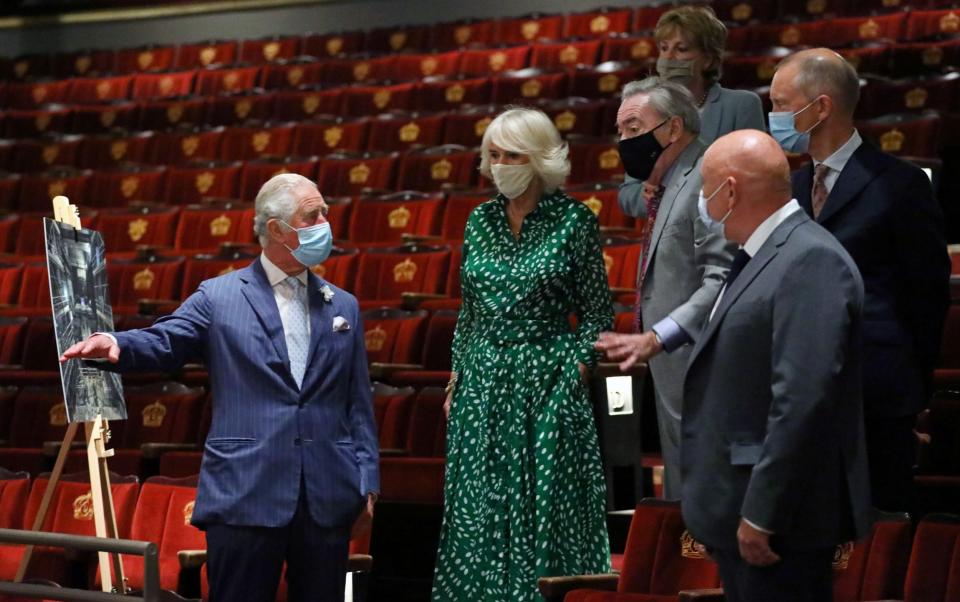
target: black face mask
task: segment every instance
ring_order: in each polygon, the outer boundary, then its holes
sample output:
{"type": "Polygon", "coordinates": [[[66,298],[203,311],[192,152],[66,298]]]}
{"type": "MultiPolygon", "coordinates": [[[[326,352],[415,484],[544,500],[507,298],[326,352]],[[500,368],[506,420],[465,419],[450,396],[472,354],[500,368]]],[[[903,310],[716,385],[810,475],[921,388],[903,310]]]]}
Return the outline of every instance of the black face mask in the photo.
{"type": "Polygon", "coordinates": [[[619,140],[619,153],[626,172],[630,176],[638,180],[645,181],[650,175],[659,157],[667,147],[660,145],[653,133],[657,129],[669,121],[669,117],[644,134],[627,139],[619,140]]]}

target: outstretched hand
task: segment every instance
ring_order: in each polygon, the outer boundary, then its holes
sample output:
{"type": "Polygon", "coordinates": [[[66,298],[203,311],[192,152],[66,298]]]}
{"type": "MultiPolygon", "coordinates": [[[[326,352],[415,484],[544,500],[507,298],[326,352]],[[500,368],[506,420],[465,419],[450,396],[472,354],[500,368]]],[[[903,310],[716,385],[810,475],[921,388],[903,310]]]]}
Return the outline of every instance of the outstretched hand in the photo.
{"type": "Polygon", "coordinates": [[[603,351],[610,360],[619,362],[620,371],[626,371],[638,363],[644,362],[662,351],[662,347],[653,332],[634,334],[623,334],[612,332],[602,332],[599,337],[594,349],[603,351]]]}
{"type": "Polygon", "coordinates": [[[119,347],[110,337],[100,334],[95,334],[82,341],[77,343],[68,348],[61,356],[58,360],[62,363],[70,359],[105,359],[112,363],[118,363],[120,355],[119,347]]]}

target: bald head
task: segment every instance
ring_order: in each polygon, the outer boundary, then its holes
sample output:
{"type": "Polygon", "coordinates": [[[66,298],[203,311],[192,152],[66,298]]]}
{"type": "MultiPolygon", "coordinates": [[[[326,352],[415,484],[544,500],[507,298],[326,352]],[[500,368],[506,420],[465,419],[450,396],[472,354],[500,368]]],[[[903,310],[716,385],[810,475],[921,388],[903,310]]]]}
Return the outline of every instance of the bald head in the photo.
{"type": "Polygon", "coordinates": [[[838,114],[852,118],[859,100],[859,79],[855,68],[839,54],[829,48],[814,48],[797,52],[789,56],[779,63],[772,87],[788,85],[792,86],[809,101],[821,95],[829,96],[838,114]]]}
{"type": "Polygon", "coordinates": [[[712,198],[707,209],[715,220],[727,214],[726,229],[727,238],[741,244],[745,242],[760,223],[788,202],[791,197],[790,169],[786,156],[776,141],[766,133],[756,130],[737,130],[716,140],[705,152],[701,167],[704,195],[712,198]]]}

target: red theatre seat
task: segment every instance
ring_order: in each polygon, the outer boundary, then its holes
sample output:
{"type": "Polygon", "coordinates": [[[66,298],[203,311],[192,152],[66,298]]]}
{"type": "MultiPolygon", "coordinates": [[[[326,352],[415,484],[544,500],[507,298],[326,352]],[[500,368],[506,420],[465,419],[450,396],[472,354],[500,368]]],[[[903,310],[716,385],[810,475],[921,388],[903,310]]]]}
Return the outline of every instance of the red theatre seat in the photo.
{"type": "Polygon", "coordinates": [[[296,36],[283,37],[277,36],[264,37],[266,38],[242,40],[239,60],[244,63],[256,64],[284,59],[290,59],[298,54],[300,45],[300,37],[296,36]]]}
{"type": "Polygon", "coordinates": [[[734,56],[727,59],[724,64],[724,84],[734,87],[754,87],[770,85],[773,76],[780,61],[792,52],[789,48],[780,45],[755,54],[734,56]]]}
{"type": "Polygon", "coordinates": [[[500,73],[505,71],[522,69],[526,67],[530,49],[529,45],[519,45],[496,48],[466,49],[461,51],[460,66],[460,73],[466,75],[484,75],[500,73]]]}
{"type": "Polygon", "coordinates": [[[409,110],[413,105],[413,97],[415,93],[415,86],[412,82],[388,85],[356,85],[346,88],[343,92],[343,101],[342,110],[344,114],[356,116],[377,114],[385,111],[398,110],[409,110]]]}
{"type": "Polygon", "coordinates": [[[400,309],[373,309],[362,312],[365,344],[369,363],[415,364],[419,359],[428,315],[426,311],[408,312],[400,309]]]}
{"type": "Polygon", "coordinates": [[[125,386],[124,397],[127,407],[128,418],[124,421],[117,421],[111,424],[112,442],[114,446],[128,449],[139,448],[144,443],[191,443],[197,439],[202,405],[205,395],[204,387],[190,387],[178,382],[166,381],[137,386],[125,386]]]}
{"type": "MultiPolygon", "coordinates": [[[[162,477],[152,477],[143,483],[132,519],[130,535],[133,540],[154,542],[157,546],[158,564],[161,590],[177,591],[180,567],[177,555],[180,550],[206,550],[205,533],[190,524],[196,494],[197,476],[177,479],[162,477]]],[[[142,589],[144,581],[142,559],[123,555],[124,573],[131,588],[142,589]]]]}
{"type": "Polygon", "coordinates": [[[572,69],[580,65],[592,65],[596,64],[602,40],[592,40],[561,42],[544,42],[533,45],[530,60],[530,67],[546,70],[572,69]]]}
{"type": "Polygon", "coordinates": [[[202,95],[211,95],[223,92],[232,92],[255,87],[259,74],[259,67],[247,67],[223,68],[209,67],[198,72],[195,93],[202,95]]]}
{"type": "Polygon", "coordinates": [[[206,99],[200,97],[182,96],[161,100],[141,101],[139,108],[139,128],[145,130],[165,130],[183,125],[200,125],[206,120],[206,99]]]}
{"type": "Polygon", "coordinates": [[[299,174],[311,180],[314,179],[317,167],[317,157],[284,156],[280,157],[275,156],[247,161],[244,166],[241,177],[240,197],[246,201],[254,201],[262,185],[275,175],[286,173],[292,173],[299,174]]]}
{"type": "Polygon", "coordinates": [[[129,133],[120,129],[108,134],[87,136],[83,141],[78,152],[77,163],[78,167],[98,170],[116,168],[126,163],[138,163],[143,162],[147,155],[153,136],[153,132],[139,132],[129,133]]]}
{"type": "Polygon", "coordinates": [[[317,181],[319,190],[324,194],[339,195],[359,195],[364,189],[387,190],[392,188],[397,160],[397,153],[366,153],[336,152],[325,157],[319,166],[317,181]]]}
{"type": "Polygon", "coordinates": [[[5,60],[2,64],[4,71],[4,79],[9,79],[22,80],[26,78],[41,77],[49,75],[51,70],[51,55],[43,53],[39,53],[28,55],[21,55],[5,60]]]}
{"type": "Polygon", "coordinates": [[[92,172],[79,170],[69,167],[58,167],[42,172],[22,175],[19,199],[16,208],[21,211],[50,211],[50,203],[55,196],[62,195],[67,196],[71,202],[82,207],[86,201],[86,191],[92,172]]]}
{"type": "Polygon", "coordinates": [[[416,54],[398,54],[393,59],[391,78],[402,81],[411,80],[418,80],[425,77],[438,76],[450,76],[458,73],[458,66],[460,53],[456,51],[442,53],[416,54]]]}
{"type": "Polygon", "coordinates": [[[109,132],[115,129],[131,129],[135,127],[137,120],[137,103],[120,99],[95,104],[75,105],[71,112],[71,131],[75,133],[88,133],[109,132]]]}
{"type": "Polygon", "coordinates": [[[91,178],[86,201],[89,206],[98,207],[112,207],[123,206],[135,201],[158,202],[162,201],[162,186],[166,168],[162,166],[145,166],[130,164],[124,164],[112,169],[96,171],[91,178]]]}
{"type": "Polygon", "coordinates": [[[182,166],[169,167],[165,193],[165,201],[171,204],[180,205],[195,204],[208,197],[237,198],[239,194],[240,175],[243,164],[239,162],[195,161],[182,166]]]}
{"type": "Polygon", "coordinates": [[[15,236],[19,229],[20,221],[20,216],[16,214],[7,214],[5,215],[0,215],[0,252],[5,253],[12,251],[14,246],[14,241],[19,237],[15,236]]]}
{"type": "Polygon", "coordinates": [[[927,516],[920,522],[915,535],[904,590],[904,602],[952,602],[960,597],[960,585],[955,577],[960,571],[960,556],[956,552],[960,543],[960,517],[954,514],[932,514],[927,516]]]}
{"type": "Polygon", "coordinates": [[[490,102],[491,84],[489,78],[483,77],[471,77],[459,75],[450,77],[434,77],[424,78],[420,83],[414,104],[418,110],[437,111],[454,110],[462,106],[473,104],[485,104],[490,102]]]}
{"type": "MultiPolygon", "coordinates": [[[[28,318],[24,317],[12,317],[0,316],[0,366],[17,366],[21,360],[28,318]]],[[[7,290],[13,286],[19,285],[23,264],[0,264],[0,290],[2,294],[0,298],[7,305],[12,304],[16,297],[14,290],[7,290]]],[[[9,389],[1,389],[0,394],[0,401],[3,407],[2,413],[3,423],[9,427],[10,409],[13,398],[8,395],[9,389]]],[[[0,430],[0,436],[6,437],[7,433],[0,430]]]]}
{"type": "Polygon", "coordinates": [[[317,57],[334,57],[341,54],[352,54],[362,50],[365,35],[364,31],[352,31],[350,32],[320,33],[309,33],[304,36],[302,44],[302,54],[317,57]]]}
{"type": "Polygon", "coordinates": [[[120,76],[113,76],[82,78],[72,79],[67,98],[74,103],[85,104],[125,99],[129,98],[129,92],[133,77],[125,74],[120,76]]]}
{"type": "Polygon", "coordinates": [[[22,517],[25,511],[30,488],[30,475],[25,472],[14,472],[0,468],[0,528],[15,529],[22,527],[22,517]]]}
{"type": "Polygon", "coordinates": [[[253,230],[254,210],[252,205],[224,199],[211,199],[200,204],[183,206],[175,237],[174,247],[181,252],[216,251],[223,243],[252,244],[256,241],[253,230]]]}
{"type": "Polygon", "coordinates": [[[777,22],[755,25],[751,27],[751,45],[753,49],[763,49],[775,47],[782,47],[793,48],[805,46],[815,46],[825,43],[829,43],[829,25],[827,21],[818,20],[802,22],[791,22],[787,23],[777,22]]]}
{"type": "Polygon", "coordinates": [[[141,73],[134,76],[131,92],[131,98],[135,100],[142,100],[158,98],[165,98],[188,95],[192,92],[196,75],[196,70],[188,70],[184,71],[151,73],[141,73]]]}
{"type": "Polygon", "coordinates": [[[361,256],[355,295],[369,306],[375,306],[384,302],[397,303],[405,292],[437,294],[444,293],[450,257],[450,246],[427,246],[409,245],[404,247],[370,248],[361,256]]]}
{"type": "Polygon", "coordinates": [[[784,0],[780,4],[780,18],[821,19],[836,14],[843,14],[847,6],[848,0],[784,0]]]}
{"type": "Polygon", "coordinates": [[[396,53],[404,51],[429,50],[430,27],[426,25],[413,25],[415,26],[373,28],[367,32],[365,43],[365,49],[370,52],[377,53],[396,53]]]}
{"type": "Polygon", "coordinates": [[[776,5],[760,0],[745,1],[741,0],[716,0],[710,4],[718,18],[726,22],[732,22],[745,26],[751,23],[762,22],[768,22],[776,18],[776,5]]]}
{"type": "Polygon", "coordinates": [[[179,207],[150,204],[137,204],[139,205],[100,211],[96,228],[102,235],[107,252],[124,252],[133,251],[140,245],[163,247],[172,247],[179,214],[179,207]]]}
{"type": "Polygon", "coordinates": [[[884,15],[862,16],[829,19],[829,28],[823,34],[823,40],[829,40],[831,45],[842,46],[867,43],[879,40],[897,40],[903,37],[904,26],[906,22],[907,13],[899,12],[884,15]]]}
{"type": "Polygon", "coordinates": [[[224,130],[220,150],[220,159],[230,161],[253,159],[270,155],[279,156],[286,155],[289,151],[293,136],[294,124],[290,123],[256,122],[251,121],[242,126],[229,127],[224,130]]]}
{"type": "Polygon", "coordinates": [[[467,106],[455,112],[448,113],[445,118],[443,143],[448,144],[456,144],[471,148],[480,146],[487,127],[500,111],[498,105],[485,105],[467,106]]]}
{"type": "Polygon", "coordinates": [[[953,36],[960,33],[960,9],[954,8],[948,8],[943,10],[916,10],[910,12],[905,31],[905,38],[910,40],[921,39],[928,39],[938,36],[953,36]]]}
{"type": "Polygon", "coordinates": [[[4,104],[11,108],[36,108],[48,103],[60,103],[67,100],[71,80],[49,80],[41,79],[22,82],[6,82],[3,92],[4,104]]]}
{"type": "Polygon", "coordinates": [[[571,185],[592,182],[622,180],[623,174],[623,169],[619,155],[617,138],[569,136],[571,172],[567,182],[571,185]]]}
{"type": "Polygon", "coordinates": [[[404,111],[395,111],[379,114],[371,119],[369,136],[367,142],[367,150],[376,151],[400,151],[420,146],[434,146],[441,143],[443,120],[443,114],[429,114],[411,113],[404,111]]]}
{"type": "Polygon", "coordinates": [[[274,117],[279,120],[300,121],[323,115],[339,115],[341,104],[342,88],[338,87],[325,89],[321,86],[302,86],[297,90],[284,90],[276,92],[272,95],[274,99],[274,117]]]}
{"type": "Polygon", "coordinates": [[[203,281],[249,266],[259,255],[255,253],[248,252],[240,248],[226,247],[216,254],[200,254],[186,260],[180,298],[185,299],[195,291],[203,281]]]}
{"type": "Polygon", "coordinates": [[[297,88],[304,85],[315,85],[323,82],[322,73],[323,63],[311,57],[298,57],[300,58],[283,59],[271,64],[264,65],[261,71],[261,86],[267,90],[290,88],[297,88]]]}
{"type": "Polygon", "coordinates": [[[353,291],[359,261],[359,250],[355,248],[348,248],[334,247],[326,260],[312,269],[315,274],[334,285],[349,291],[353,291]]]}
{"type": "Polygon", "coordinates": [[[608,61],[595,66],[581,66],[571,73],[571,95],[589,98],[610,98],[615,97],[626,83],[640,78],[640,68],[628,62],[622,61],[608,61]]]}
{"type": "Polygon", "coordinates": [[[72,112],[68,106],[52,104],[39,109],[13,109],[5,111],[5,118],[3,122],[3,131],[5,136],[15,138],[35,137],[47,132],[67,132],[67,125],[72,112]]]}
{"type": "Polygon", "coordinates": [[[360,197],[353,205],[348,238],[352,243],[399,243],[405,234],[430,235],[438,232],[444,201],[443,194],[430,194],[407,191],[389,194],[374,198],[360,197]]]}
{"type": "Polygon", "coordinates": [[[35,172],[44,170],[54,166],[65,166],[76,165],[79,147],[83,140],[83,136],[46,134],[41,137],[33,139],[17,140],[12,147],[9,167],[11,171],[20,172],[35,172]]]}
{"type": "Polygon", "coordinates": [[[206,124],[211,125],[234,125],[241,124],[249,119],[254,120],[262,120],[270,117],[272,112],[273,98],[258,88],[218,94],[220,95],[207,98],[207,113],[206,124]]]}
{"type": "Polygon", "coordinates": [[[903,156],[922,157],[936,157],[938,153],[941,118],[936,112],[927,112],[916,115],[906,114],[895,114],[857,122],[857,127],[865,139],[872,140],[885,152],[903,156]]]}
{"type": "Polygon", "coordinates": [[[602,242],[603,258],[608,277],[609,284],[612,290],[627,291],[634,291],[636,286],[638,266],[642,249],[641,243],[637,240],[625,238],[604,238],[602,242]]]}
{"type": "Polygon", "coordinates": [[[341,196],[325,195],[324,198],[328,208],[327,220],[331,224],[334,240],[337,241],[346,238],[347,234],[350,216],[352,212],[353,197],[347,196],[341,196]]]}
{"type": "Polygon", "coordinates": [[[18,174],[0,171],[0,211],[5,213],[13,210],[18,203],[19,199],[19,192],[21,176],[18,174]]]}
{"type": "Polygon", "coordinates": [[[210,40],[210,41],[188,44],[182,44],[178,49],[175,67],[181,69],[202,68],[217,64],[229,65],[235,62],[238,49],[238,42],[231,40],[210,40]]]}
{"type": "Polygon", "coordinates": [[[115,71],[115,49],[99,49],[97,50],[80,50],[72,52],[60,52],[53,56],[53,74],[59,78],[67,78],[77,76],[83,76],[93,73],[107,73],[115,71]]]}
{"type": "Polygon", "coordinates": [[[514,103],[528,103],[543,98],[559,98],[566,95],[568,80],[567,74],[562,72],[547,72],[533,68],[528,68],[515,71],[509,71],[493,78],[492,97],[492,102],[501,104],[514,103]]]}
{"type": "Polygon", "coordinates": [[[177,165],[183,165],[198,159],[214,160],[218,158],[224,127],[212,128],[183,124],[171,130],[155,133],[148,154],[147,162],[156,164],[177,165]]]}
{"type": "Polygon", "coordinates": [[[324,81],[335,84],[347,84],[380,81],[393,79],[392,70],[395,59],[394,55],[374,56],[364,53],[354,55],[331,58],[324,61],[323,74],[324,81]]]}
{"type": "Polygon", "coordinates": [[[564,19],[563,15],[545,15],[538,13],[532,13],[524,16],[513,18],[505,18],[498,21],[496,25],[494,41],[498,43],[527,43],[542,39],[559,39],[563,36],[564,19]]]}
{"type": "Polygon", "coordinates": [[[155,46],[151,45],[134,48],[123,48],[116,51],[115,70],[118,73],[155,72],[169,70],[173,65],[177,49],[173,46],[155,46]]]}
{"type": "MultiPolygon", "coordinates": [[[[414,391],[412,387],[397,388],[380,383],[375,383],[373,387],[373,399],[374,413],[379,439],[379,448],[384,449],[405,449],[407,443],[406,438],[409,427],[409,419],[413,403],[414,391]]],[[[375,310],[370,314],[378,314],[383,312],[375,310]]]]}
{"type": "MultiPolygon", "coordinates": [[[[46,203],[46,207],[37,212],[31,213],[21,213],[17,236],[13,246],[13,252],[19,256],[41,256],[45,255],[44,239],[43,218],[51,216],[52,212],[49,203],[46,203]]],[[[84,227],[95,228],[97,213],[84,204],[80,206],[80,219],[84,227]]],[[[32,300],[28,297],[25,302],[17,302],[22,306],[29,307],[33,305],[32,300]]],[[[42,275],[44,289],[46,290],[46,274],[45,271],[42,275]]],[[[24,283],[26,285],[27,272],[25,270],[24,283]]],[[[22,287],[21,296],[26,292],[22,287]]],[[[75,203],[73,198],[68,197],[71,201],[75,203]]],[[[49,304],[49,300],[45,303],[49,304]]]]}
{"type": "Polygon", "coordinates": [[[640,31],[653,30],[661,16],[666,12],[676,6],[672,3],[662,3],[654,5],[642,6],[637,8],[634,16],[633,27],[633,31],[640,31]]]}
{"type": "Polygon", "coordinates": [[[606,38],[600,57],[600,62],[615,61],[620,62],[635,63],[648,66],[652,66],[658,54],[658,49],[656,41],[651,35],[629,35],[623,34],[606,38]]]}
{"type": "Polygon", "coordinates": [[[435,47],[442,50],[461,48],[472,45],[481,46],[486,46],[493,43],[495,22],[491,19],[482,20],[468,19],[465,20],[441,22],[433,24],[432,40],[435,47]]]}
{"type": "Polygon", "coordinates": [[[338,117],[331,115],[316,115],[311,120],[299,122],[295,128],[292,149],[293,154],[304,156],[322,156],[339,151],[361,151],[365,146],[370,126],[370,119],[365,117],[357,118],[338,117]]]}
{"type": "Polygon", "coordinates": [[[960,39],[956,38],[938,42],[915,42],[894,44],[889,48],[890,62],[890,69],[889,73],[895,77],[913,77],[919,74],[944,72],[947,68],[960,62],[960,39]]]}
{"type": "Polygon", "coordinates": [[[399,385],[410,385],[418,389],[427,386],[443,386],[449,380],[451,367],[451,351],[458,314],[456,310],[440,310],[432,313],[427,326],[421,356],[418,361],[422,369],[412,370],[402,370],[394,372],[390,375],[390,382],[399,385]]]}
{"type": "Polygon", "coordinates": [[[890,113],[921,111],[928,109],[952,111],[960,100],[960,73],[950,73],[945,75],[936,75],[898,80],[892,80],[884,78],[869,78],[858,115],[866,117],[874,117],[890,113]]]}
{"type": "Polygon", "coordinates": [[[605,113],[605,104],[603,100],[571,96],[563,99],[553,101],[541,100],[540,107],[553,121],[561,135],[597,136],[602,131],[601,120],[605,113]]]}
{"type": "Polygon", "coordinates": [[[888,514],[879,512],[871,531],[863,540],[838,546],[833,562],[834,576],[833,582],[834,600],[845,601],[901,599],[910,555],[912,527],[907,514],[888,514]]]}
{"type": "Polygon", "coordinates": [[[601,9],[567,15],[563,36],[567,38],[574,37],[605,37],[611,34],[630,31],[633,14],[630,9],[622,9],[603,7],[601,9]]]}
{"type": "Polygon", "coordinates": [[[148,253],[129,259],[115,258],[107,263],[107,275],[111,301],[115,314],[133,314],[137,312],[137,304],[142,299],[176,300],[180,292],[184,258],[180,256],[165,257],[148,253]]]}
{"type": "Polygon", "coordinates": [[[848,48],[838,49],[838,53],[846,59],[860,74],[871,73],[885,73],[888,69],[890,58],[890,45],[882,42],[878,42],[852,46],[848,48]]]}
{"type": "Polygon", "coordinates": [[[66,430],[67,418],[61,388],[57,386],[31,386],[23,387],[14,401],[12,417],[9,426],[9,446],[20,448],[38,448],[48,441],[62,440],[66,430]]]}
{"type": "Polygon", "coordinates": [[[642,227],[641,222],[635,218],[624,214],[618,202],[619,184],[608,182],[571,187],[567,189],[568,194],[586,204],[598,218],[601,228],[625,229],[639,234],[642,227]]]}
{"type": "Polygon", "coordinates": [[[442,239],[462,241],[464,237],[464,231],[468,217],[475,207],[491,199],[496,195],[496,191],[492,189],[477,191],[453,191],[449,193],[441,224],[440,235],[442,239]]]}
{"type": "Polygon", "coordinates": [[[476,180],[479,155],[478,151],[458,145],[448,144],[431,148],[410,150],[402,158],[399,170],[397,187],[402,190],[411,190],[434,191],[450,188],[467,188],[472,186],[476,180]]]}

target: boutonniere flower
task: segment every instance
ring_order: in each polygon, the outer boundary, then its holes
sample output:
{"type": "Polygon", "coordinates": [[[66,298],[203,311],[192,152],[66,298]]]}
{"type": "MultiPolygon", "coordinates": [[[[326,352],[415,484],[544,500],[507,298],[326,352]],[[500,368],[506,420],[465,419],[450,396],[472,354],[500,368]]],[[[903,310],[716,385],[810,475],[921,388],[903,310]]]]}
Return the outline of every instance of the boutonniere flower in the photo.
{"type": "Polygon", "coordinates": [[[334,292],[329,286],[325,284],[321,288],[320,290],[323,296],[324,302],[330,303],[334,296],[334,292]]]}

